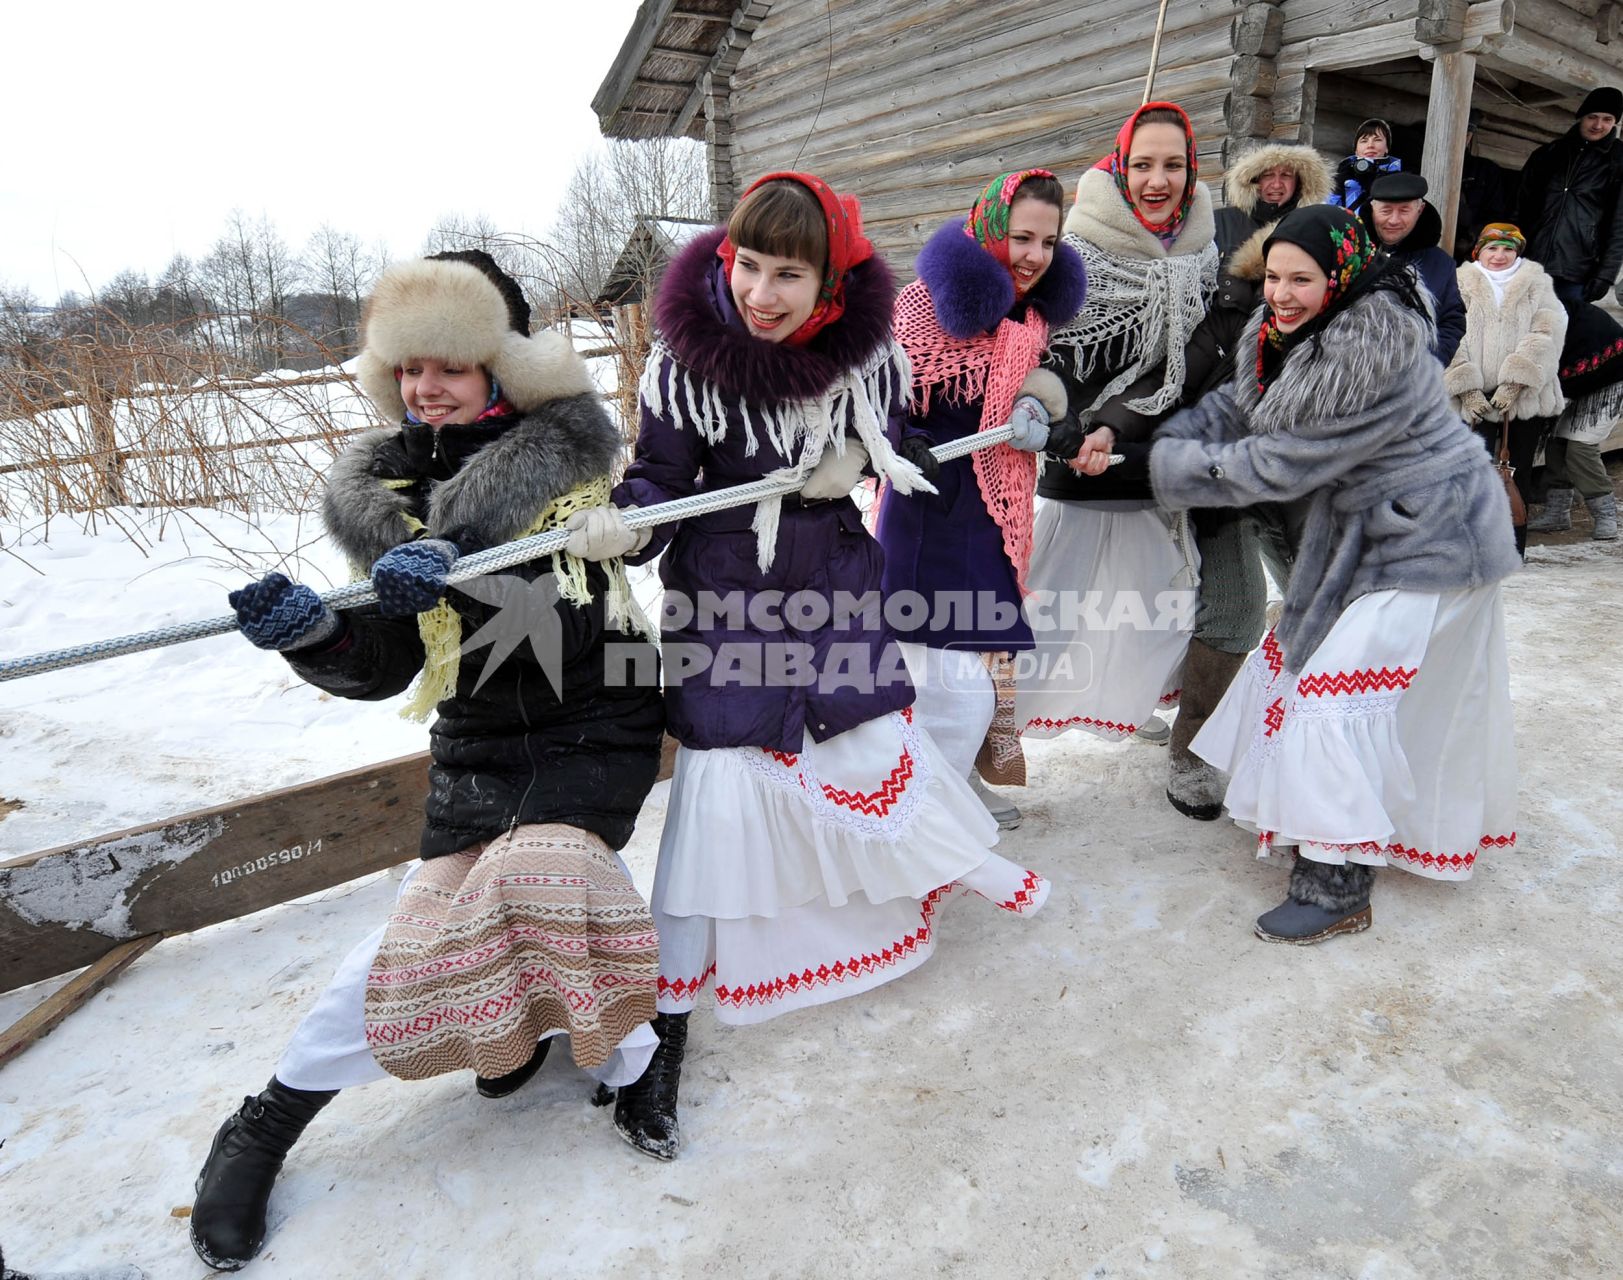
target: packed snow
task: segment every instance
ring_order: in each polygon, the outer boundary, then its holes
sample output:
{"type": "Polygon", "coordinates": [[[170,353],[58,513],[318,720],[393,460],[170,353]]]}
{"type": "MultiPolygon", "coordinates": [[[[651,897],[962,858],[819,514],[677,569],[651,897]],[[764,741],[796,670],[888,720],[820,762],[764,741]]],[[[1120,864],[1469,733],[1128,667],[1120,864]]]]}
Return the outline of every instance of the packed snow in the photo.
{"type": "MultiPolygon", "coordinates": [[[[868,995],[738,1030],[696,1014],[682,1090],[683,1152],[672,1165],[650,1163],[619,1142],[586,1077],[558,1057],[511,1099],[481,1100],[464,1074],[342,1094],[295,1149],[271,1203],[271,1238],[249,1276],[867,1276],[1356,1277],[1378,1280],[1623,1275],[1623,985],[1617,965],[1623,731],[1607,711],[1623,617],[1623,547],[1584,543],[1538,547],[1506,591],[1522,782],[1518,847],[1487,856],[1469,885],[1447,886],[1388,871],[1377,881],[1372,932],[1309,949],[1268,947],[1250,937],[1250,920],[1281,898],[1286,874],[1231,825],[1184,820],[1163,801],[1165,749],[1074,736],[1031,744],[1025,824],[999,847],[1055,881],[1050,905],[1029,923],[970,901],[947,910],[930,964],[868,995]]],[[[206,1275],[185,1238],[193,1181],[217,1124],[268,1078],[283,1043],[344,952],[384,916],[399,870],[161,944],[0,1073],[0,1239],[8,1265],[30,1272],[136,1264],[155,1280],[206,1275]]],[[[13,856],[423,749],[427,732],[385,704],[344,703],[299,683],[282,660],[230,635],[0,685],[0,858],[13,856]]],[[[86,531],[65,520],[0,533],[0,658],[220,614],[228,590],[273,566],[322,588],[350,577],[310,516],[119,510],[86,531]]],[[[658,786],[626,854],[641,887],[649,889],[668,783],[658,786]]],[[[0,1026],[15,1021],[59,982],[0,995],[0,1026]]]]}

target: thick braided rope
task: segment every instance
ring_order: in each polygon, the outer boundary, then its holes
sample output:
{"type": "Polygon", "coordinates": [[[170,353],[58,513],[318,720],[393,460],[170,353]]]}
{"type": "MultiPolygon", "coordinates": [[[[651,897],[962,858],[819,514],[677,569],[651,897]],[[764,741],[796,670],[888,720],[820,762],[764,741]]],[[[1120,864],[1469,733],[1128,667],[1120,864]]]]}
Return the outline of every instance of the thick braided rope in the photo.
{"type": "MultiPolygon", "coordinates": [[[[0,682],[7,681],[224,634],[238,629],[234,614],[54,650],[14,659],[0,660],[0,682]]],[[[770,478],[626,511],[625,522],[633,530],[748,504],[798,491],[803,481],[792,476],[786,479],[770,478]]],[[[562,550],[571,536],[568,530],[554,529],[458,559],[446,579],[452,585],[562,550]]],[[[1007,426],[936,446],[931,452],[942,462],[1010,441],[1013,430],[1007,426]]],[[[359,607],[377,601],[369,581],[362,580],[322,594],[320,599],[334,611],[359,607]]]]}

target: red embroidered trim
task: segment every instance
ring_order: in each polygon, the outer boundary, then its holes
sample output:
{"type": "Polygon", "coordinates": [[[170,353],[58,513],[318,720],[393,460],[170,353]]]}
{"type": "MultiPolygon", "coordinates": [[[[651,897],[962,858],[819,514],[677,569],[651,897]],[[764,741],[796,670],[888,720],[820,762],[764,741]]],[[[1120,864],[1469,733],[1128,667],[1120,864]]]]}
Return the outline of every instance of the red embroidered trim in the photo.
{"type": "MultiPolygon", "coordinates": [[[[1459,854],[1438,854],[1395,843],[1385,845],[1375,842],[1360,842],[1355,844],[1325,843],[1324,847],[1347,852],[1379,853],[1389,860],[1414,863],[1435,870],[1469,871],[1473,869],[1478,853],[1475,849],[1459,854]]],[[[1516,832],[1506,835],[1485,835],[1480,839],[1478,848],[1515,847],[1516,832]]]]}
{"type": "Polygon", "coordinates": [[[1176,704],[1179,700],[1181,696],[1181,687],[1161,696],[1158,703],[1163,706],[1170,706],[1176,704]]]}
{"type": "Polygon", "coordinates": [[[1566,380],[1593,371],[1608,361],[1623,353],[1623,338],[1614,341],[1601,351],[1586,357],[1572,365],[1559,371],[1559,379],[1566,380]]]}
{"type": "Polygon", "coordinates": [[[1264,738],[1270,737],[1282,727],[1284,716],[1284,698],[1278,698],[1265,710],[1264,717],[1265,727],[1264,738]]]}
{"type": "Polygon", "coordinates": [[[690,979],[679,979],[673,982],[661,975],[658,980],[658,995],[662,997],[667,996],[679,1000],[695,1000],[716,972],[716,966],[713,962],[699,977],[690,979]]]}
{"type": "Polygon", "coordinates": [[[1124,735],[1136,732],[1137,725],[1100,720],[1090,717],[1075,716],[1060,720],[1055,720],[1044,717],[1035,718],[1028,721],[1026,728],[1060,729],[1078,725],[1098,727],[1124,735]]]}
{"type": "Polygon", "coordinates": [[[950,885],[933,890],[920,903],[921,912],[919,927],[877,953],[869,953],[830,965],[820,965],[816,970],[808,969],[742,988],[718,986],[715,993],[717,1001],[737,1007],[768,1002],[812,988],[856,979],[896,964],[930,942],[936,903],[952,889],[950,885]]]}
{"type": "Polygon", "coordinates": [[[906,792],[907,784],[914,774],[914,763],[911,754],[905,750],[898,764],[874,793],[851,792],[823,782],[822,791],[830,801],[843,807],[875,816],[886,817],[896,801],[906,792]]]}
{"type": "Polygon", "coordinates": [[[1274,632],[1270,630],[1263,639],[1261,647],[1262,654],[1273,675],[1277,677],[1283,669],[1283,656],[1282,651],[1276,640],[1274,632]]]}
{"type": "Polygon", "coordinates": [[[1327,673],[1304,676],[1298,681],[1298,696],[1328,696],[1346,694],[1362,694],[1385,690],[1400,690],[1408,688],[1418,669],[1391,669],[1384,667],[1378,669],[1365,669],[1352,672],[1327,673]]]}
{"type": "Polygon", "coordinates": [[[798,764],[798,754],[781,752],[774,749],[763,748],[763,752],[787,768],[795,768],[798,764]]]}
{"type": "Polygon", "coordinates": [[[996,904],[1001,909],[1017,913],[1022,913],[1033,904],[1037,896],[1037,891],[1043,882],[1043,877],[1028,869],[1024,874],[1021,888],[1017,890],[1013,898],[996,904]]]}

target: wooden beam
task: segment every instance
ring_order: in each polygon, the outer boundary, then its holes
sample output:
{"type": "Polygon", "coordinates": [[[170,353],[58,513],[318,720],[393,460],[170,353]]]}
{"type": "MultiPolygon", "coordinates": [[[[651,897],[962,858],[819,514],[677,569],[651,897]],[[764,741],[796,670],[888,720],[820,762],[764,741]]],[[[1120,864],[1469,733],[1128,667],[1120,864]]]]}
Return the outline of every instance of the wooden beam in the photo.
{"type": "Polygon", "coordinates": [[[636,76],[633,81],[633,86],[657,90],[670,91],[686,94],[693,89],[693,81],[674,81],[658,80],[642,76],[636,76]]]}
{"type": "Polygon", "coordinates": [[[1432,201],[1442,218],[1441,248],[1451,254],[1458,220],[1464,154],[1476,65],[1476,54],[1468,51],[1439,53],[1433,65],[1422,170],[1429,184],[1432,201]]]}
{"type": "Polygon", "coordinates": [[[683,9],[671,9],[668,16],[674,19],[683,19],[708,23],[719,23],[730,24],[732,20],[732,14],[715,14],[683,9]]]}
{"type": "Polygon", "coordinates": [[[146,934],[185,932],[240,916],[416,858],[427,788],[427,754],[422,753],[79,843],[0,863],[0,990],[10,990],[91,964],[121,943],[146,934]]]}
{"type": "Polygon", "coordinates": [[[1623,76],[1619,68],[1590,55],[1568,48],[1541,34],[1537,34],[1518,25],[1498,41],[1492,49],[1485,51],[1483,57],[1495,70],[1506,71],[1520,79],[1534,82],[1553,91],[1562,90],[1579,95],[1593,88],[1619,81],[1623,76]]]}
{"type": "Polygon", "coordinates": [[[0,1033],[0,1067],[49,1033],[69,1015],[101,990],[110,981],[159,942],[165,935],[155,933],[119,944],[70,980],[17,1021],[0,1033]]]}
{"type": "Polygon", "coordinates": [[[699,69],[708,65],[713,55],[695,50],[670,47],[656,44],[649,49],[649,56],[665,57],[685,61],[699,69]]]}
{"type": "Polygon", "coordinates": [[[591,107],[598,117],[601,131],[607,134],[617,115],[621,113],[625,101],[648,53],[659,40],[665,20],[673,10],[675,0],[643,0],[611,68],[592,99],[591,107]]]}

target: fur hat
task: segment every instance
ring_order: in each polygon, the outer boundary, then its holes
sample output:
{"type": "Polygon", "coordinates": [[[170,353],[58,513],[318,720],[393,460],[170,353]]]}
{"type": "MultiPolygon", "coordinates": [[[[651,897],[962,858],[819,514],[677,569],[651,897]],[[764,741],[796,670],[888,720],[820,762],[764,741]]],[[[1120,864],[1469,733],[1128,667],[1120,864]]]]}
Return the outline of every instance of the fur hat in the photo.
{"type": "Polygon", "coordinates": [[[1623,116],[1623,92],[1616,87],[1604,86],[1590,90],[1575,113],[1580,118],[1593,113],[1602,113],[1610,115],[1617,119],[1623,116]]]}
{"type": "Polygon", "coordinates": [[[357,376],[364,392],[390,421],[402,421],[406,411],[395,370],[411,358],[432,358],[480,366],[498,381],[507,400],[523,414],[548,400],[596,391],[584,363],[563,335],[546,330],[529,335],[529,307],[519,286],[485,253],[472,249],[389,266],[378,281],[364,311],[362,351],[357,359],[357,376]]]}

